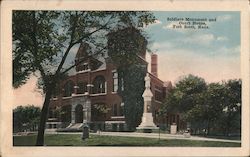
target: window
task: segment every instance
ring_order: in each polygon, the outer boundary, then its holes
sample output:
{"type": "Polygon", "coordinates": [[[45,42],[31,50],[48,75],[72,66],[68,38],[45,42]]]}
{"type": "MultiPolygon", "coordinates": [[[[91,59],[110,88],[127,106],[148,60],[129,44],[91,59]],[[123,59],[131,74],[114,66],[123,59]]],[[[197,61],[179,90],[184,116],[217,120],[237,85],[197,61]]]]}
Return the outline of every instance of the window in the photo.
{"type": "Polygon", "coordinates": [[[121,105],[115,104],[113,104],[112,109],[112,116],[123,116],[124,114],[124,103],[119,104],[121,105]]]}
{"type": "Polygon", "coordinates": [[[117,104],[113,104],[112,111],[112,115],[114,116],[118,116],[118,105],[117,104]]]}
{"type": "Polygon", "coordinates": [[[155,99],[156,101],[160,101],[161,103],[162,99],[162,93],[158,91],[155,91],[155,99]]]}
{"type": "Polygon", "coordinates": [[[124,91],[124,80],[125,79],[121,78],[121,91],[124,91]]]}
{"type": "Polygon", "coordinates": [[[155,93],[154,97],[156,101],[160,101],[160,103],[163,99],[163,95],[161,90],[160,87],[156,86],[155,87],[155,93]]]}
{"type": "Polygon", "coordinates": [[[119,109],[120,113],[119,111],[121,117],[122,116],[124,115],[124,105],[123,101],[120,105],[120,111],[119,109]]]}
{"type": "Polygon", "coordinates": [[[84,63],[83,66],[83,71],[85,71],[89,69],[88,64],[89,63],[84,63]]]}
{"type": "Polygon", "coordinates": [[[93,94],[101,93],[105,93],[106,92],[105,88],[106,90],[105,85],[105,78],[102,76],[98,76],[94,79],[93,83],[93,87],[94,85],[93,90],[93,94]]]}
{"type": "Polygon", "coordinates": [[[87,83],[85,82],[80,82],[79,84],[78,82],[78,87],[77,94],[85,94],[83,93],[87,92],[87,83]]]}
{"type": "Polygon", "coordinates": [[[118,74],[115,70],[113,73],[113,90],[111,91],[116,92],[117,92],[118,88],[118,74]]]}
{"type": "Polygon", "coordinates": [[[74,91],[74,83],[72,81],[68,81],[64,86],[64,97],[68,97],[71,96],[74,91]]]}

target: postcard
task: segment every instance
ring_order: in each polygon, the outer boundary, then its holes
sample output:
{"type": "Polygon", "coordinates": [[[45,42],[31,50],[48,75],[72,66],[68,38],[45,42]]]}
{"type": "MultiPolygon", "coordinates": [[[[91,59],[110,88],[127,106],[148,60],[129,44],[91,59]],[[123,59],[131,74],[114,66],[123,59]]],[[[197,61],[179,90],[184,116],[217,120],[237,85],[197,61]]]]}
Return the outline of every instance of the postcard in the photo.
{"type": "Polygon", "coordinates": [[[219,1],[211,0],[197,1],[193,0],[183,1],[116,1],[112,0],[86,1],[31,1],[2,1],[1,6],[1,127],[1,152],[2,157],[15,156],[246,156],[250,155],[249,94],[249,51],[249,20],[250,14],[248,1],[219,1]]]}

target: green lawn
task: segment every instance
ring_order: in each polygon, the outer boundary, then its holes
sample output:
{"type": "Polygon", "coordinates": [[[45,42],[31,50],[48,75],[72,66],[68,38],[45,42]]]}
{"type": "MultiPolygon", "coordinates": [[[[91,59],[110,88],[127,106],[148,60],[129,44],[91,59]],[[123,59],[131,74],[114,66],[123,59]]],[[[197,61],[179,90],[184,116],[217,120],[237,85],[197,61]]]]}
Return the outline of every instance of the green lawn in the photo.
{"type": "MultiPolygon", "coordinates": [[[[198,141],[170,139],[161,139],[160,141],[157,139],[146,138],[136,137],[126,137],[108,136],[90,135],[90,138],[83,141],[81,139],[81,135],[77,134],[55,134],[53,135],[46,135],[45,138],[45,145],[48,146],[162,146],[177,147],[175,146],[182,147],[239,147],[242,145],[239,143],[224,142],[204,141],[198,141]]],[[[14,146],[33,146],[35,145],[36,135],[29,135],[27,136],[14,136],[13,138],[14,146]]]]}

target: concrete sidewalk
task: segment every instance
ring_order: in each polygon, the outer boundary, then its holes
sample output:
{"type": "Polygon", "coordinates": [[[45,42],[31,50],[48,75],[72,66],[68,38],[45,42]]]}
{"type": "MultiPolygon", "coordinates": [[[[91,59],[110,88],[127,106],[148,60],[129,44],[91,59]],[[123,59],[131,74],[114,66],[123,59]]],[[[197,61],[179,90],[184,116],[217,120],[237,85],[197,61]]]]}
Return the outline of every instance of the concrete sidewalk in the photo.
{"type": "MultiPolygon", "coordinates": [[[[228,142],[242,143],[241,142],[240,140],[234,140],[220,139],[212,138],[202,137],[194,136],[188,137],[184,137],[184,135],[175,134],[177,135],[161,133],[160,135],[160,139],[174,139],[191,140],[208,141],[228,142]]],[[[132,137],[138,137],[155,138],[159,138],[159,134],[157,133],[147,133],[129,132],[98,132],[96,133],[91,133],[89,134],[96,135],[114,136],[132,137]]],[[[62,132],[46,131],[46,134],[83,134],[80,132],[62,132]]]]}
{"type": "MultiPolygon", "coordinates": [[[[184,137],[184,135],[179,135],[165,134],[161,133],[160,135],[160,139],[176,139],[191,140],[208,141],[213,141],[226,142],[230,142],[241,143],[241,141],[240,140],[236,140],[218,139],[212,138],[200,137],[194,136],[188,137],[184,137]]],[[[115,136],[135,137],[139,137],[154,138],[159,138],[159,134],[157,133],[146,133],[128,132],[101,132],[99,133],[92,133],[90,134],[98,135],[115,136]]]]}

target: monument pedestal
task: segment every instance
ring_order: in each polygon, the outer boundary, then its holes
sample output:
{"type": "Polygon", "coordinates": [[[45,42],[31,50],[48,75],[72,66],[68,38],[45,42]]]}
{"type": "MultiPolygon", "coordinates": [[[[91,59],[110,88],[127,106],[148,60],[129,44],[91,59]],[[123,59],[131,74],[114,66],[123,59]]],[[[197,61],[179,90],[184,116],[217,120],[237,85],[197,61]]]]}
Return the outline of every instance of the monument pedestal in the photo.
{"type": "Polygon", "coordinates": [[[152,132],[152,130],[156,129],[160,129],[154,124],[153,119],[152,113],[143,113],[142,120],[141,124],[135,129],[140,130],[144,130],[144,132],[152,132]]]}

